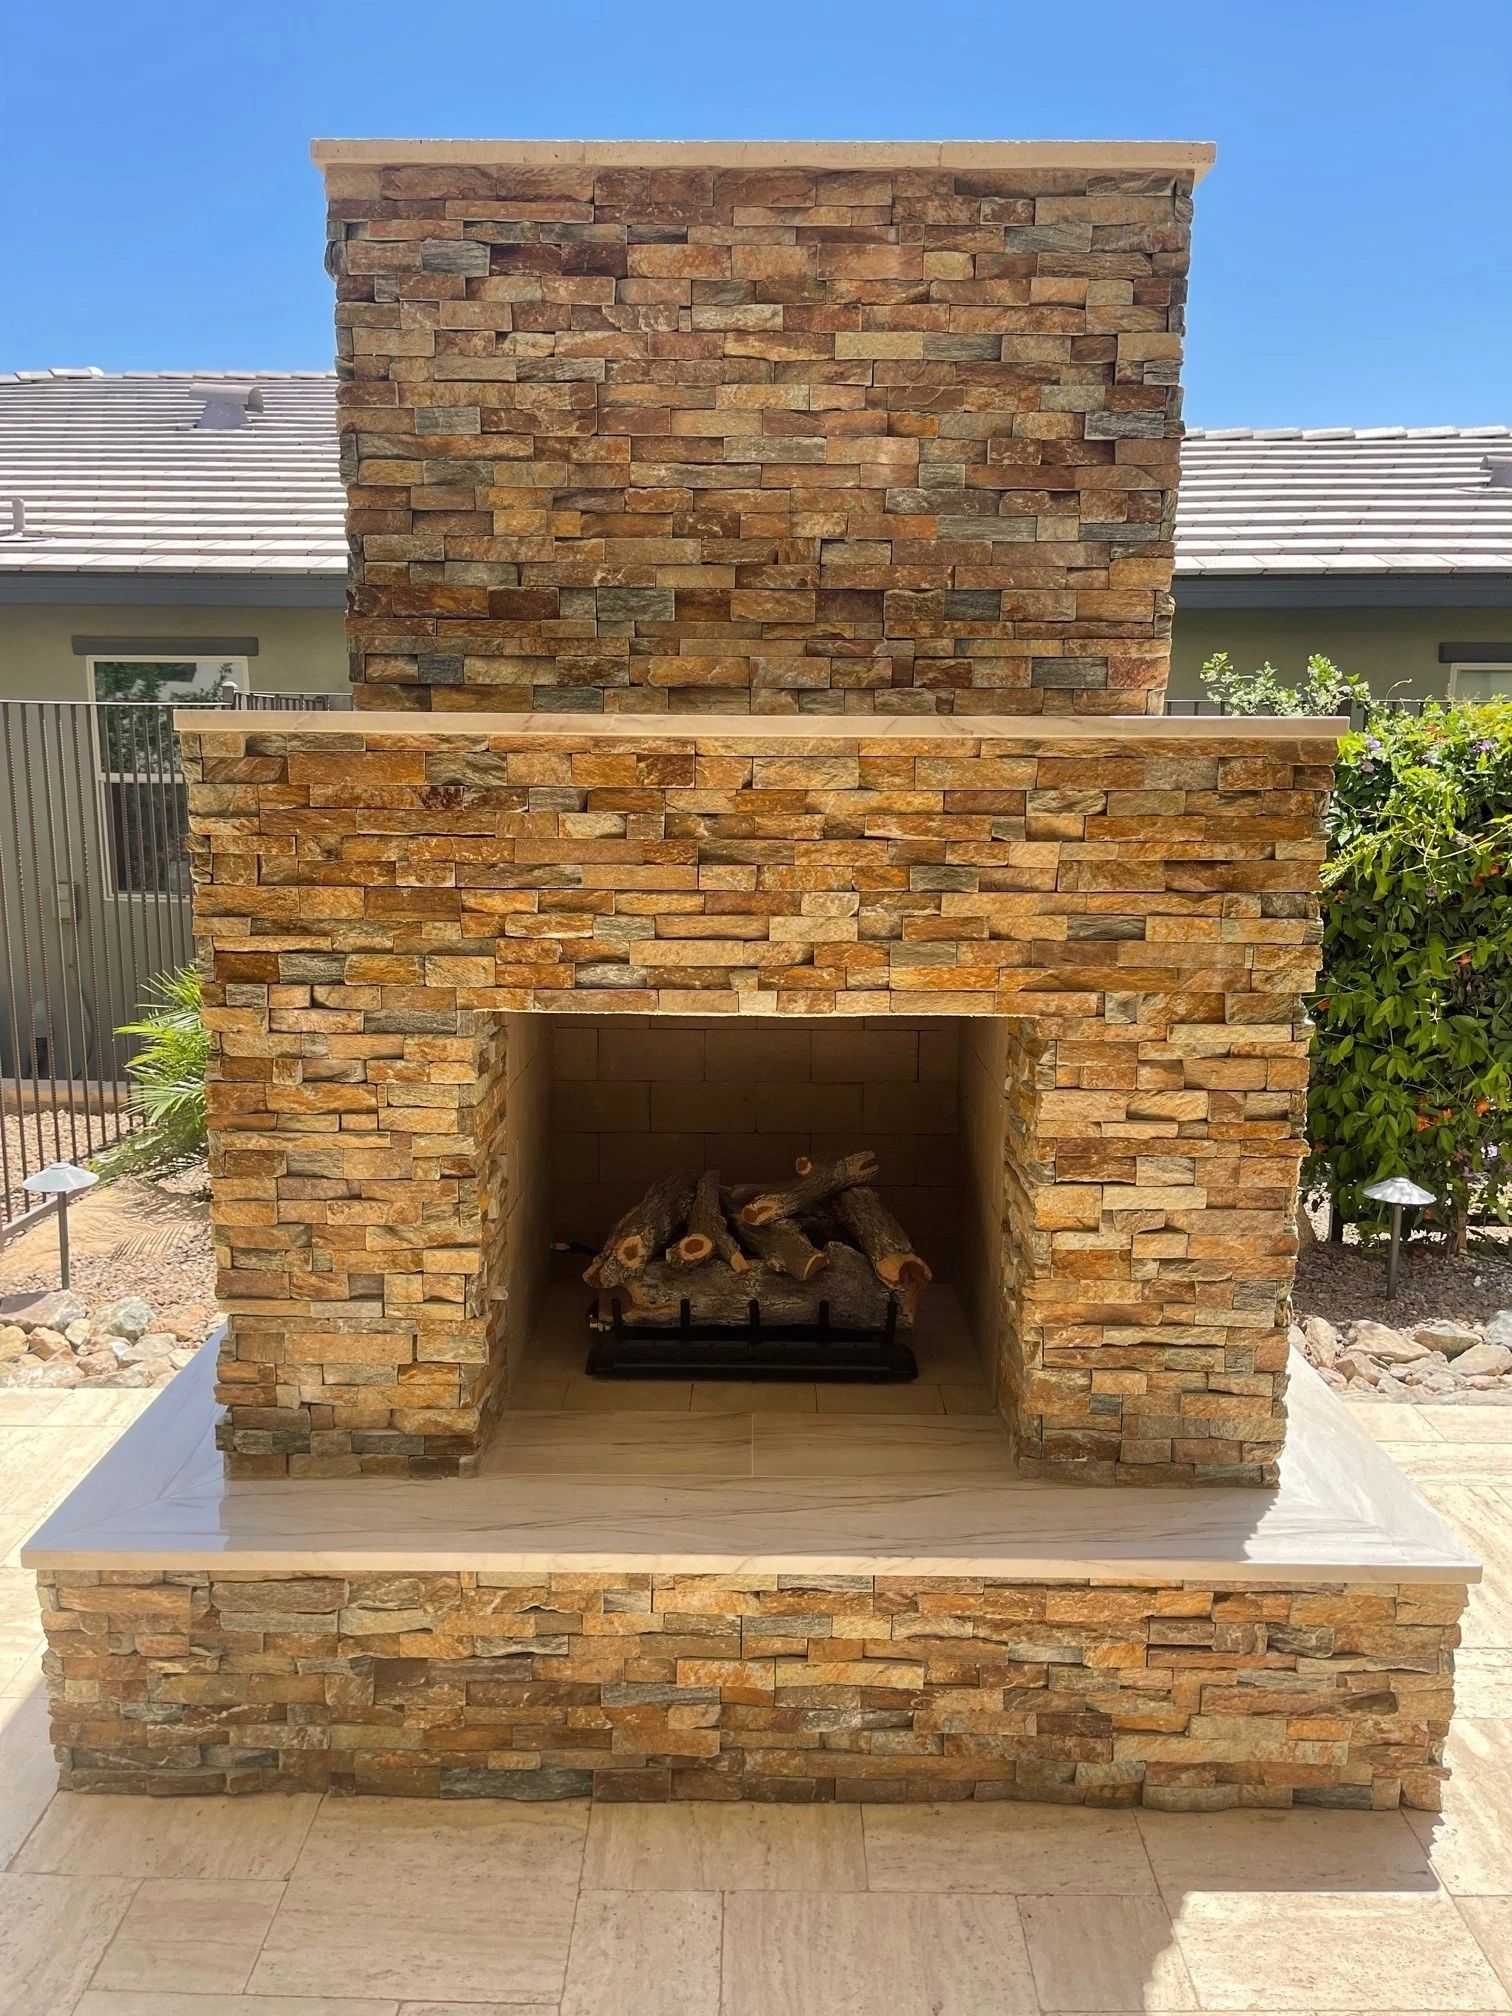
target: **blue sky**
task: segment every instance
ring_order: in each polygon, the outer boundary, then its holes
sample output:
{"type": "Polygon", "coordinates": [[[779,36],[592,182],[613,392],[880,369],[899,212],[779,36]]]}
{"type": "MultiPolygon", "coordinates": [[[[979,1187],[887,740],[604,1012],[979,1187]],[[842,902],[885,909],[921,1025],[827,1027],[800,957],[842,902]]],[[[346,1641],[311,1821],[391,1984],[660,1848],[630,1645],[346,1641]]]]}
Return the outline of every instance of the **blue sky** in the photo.
{"type": "Polygon", "coordinates": [[[12,7],[0,59],[0,129],[6,134],[0,368],[92,363],[108,368],[322,368],[332,355],[319,183],[305,151],[312,135],[840,138],[1203,138],[1219,143],[1218,165],[1198,192],[1187,375],[1187,419],[1204,425],[1469,424],[1512,418],[1512,8],[1504,1],[1233,0],[918,4],[767,0],[761,6],[665,1],[299,0],[217,6],[76,0],[68,8],[12,7]]]}

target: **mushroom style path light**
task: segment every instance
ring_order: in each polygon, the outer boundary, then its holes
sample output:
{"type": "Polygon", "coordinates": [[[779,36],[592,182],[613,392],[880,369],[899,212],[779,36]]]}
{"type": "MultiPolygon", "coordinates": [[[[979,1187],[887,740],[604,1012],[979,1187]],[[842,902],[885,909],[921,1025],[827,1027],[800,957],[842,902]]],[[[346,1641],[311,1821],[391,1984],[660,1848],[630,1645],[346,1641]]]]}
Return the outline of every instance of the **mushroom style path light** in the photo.
{"type": "Polygon", "coordinates": [[[56,1197],[57,1205],[60,1268],[60,1286],[66,1290],[70,1285],[70,1262],[68,1228],[68,1205],[71,1196],[83,1192],[97,1184],[99,1177],[85,1168],[65,1162],[56,1162],[48,1165],[22,1182],[25,1193],[40,1199],[56,1197]]]}
{"type": "Polygon", "coordinates": [[[1396,1293],[1400,1253],[1400,1237],[1404,1208],[1425,1206],[1438,1201],[1434,1193],[1404,1177],[1398,1176],[1379,1181],[1365,1188],[1363,1194],[1369,1199],[1387,1204],[1391,1209],[1391,1225],[1387,1272],[1387,1299],[1393,1299],[1396,1293]]]}

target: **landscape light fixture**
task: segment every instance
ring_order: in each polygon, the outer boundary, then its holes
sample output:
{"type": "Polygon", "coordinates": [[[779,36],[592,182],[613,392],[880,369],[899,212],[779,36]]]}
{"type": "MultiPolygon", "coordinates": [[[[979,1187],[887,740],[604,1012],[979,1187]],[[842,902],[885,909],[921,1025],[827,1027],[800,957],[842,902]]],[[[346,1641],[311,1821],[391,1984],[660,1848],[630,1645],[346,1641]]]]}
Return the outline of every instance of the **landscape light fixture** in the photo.
{"type": "Polygon", "coordinates": [[[83,1167],[65,1162],[54,1162],[23,1181],[23,1191],[37,1199],[56,1198],[57,1208],[61,1287],[66,1290],[70,1285],[70,1262],[68,1228],[68,1207],[70,1197],[94,1186],[99,1180],[98,1176],[83,1167]]]}
{"type": "Polygon", "coordinates": [[[1396,1293],[1399,1263],[1401,1226],[1404,1208],[1430,1205],[1437,1201],[1434,1193],[1404,1177],[1396,1176],[1365,1187],[1363,1194],[1366,1198],[1387,1204],[1391,1209],[1391,1225],[1387,1272],[1387,1299],[1393,1299],[1396,1293]]]}

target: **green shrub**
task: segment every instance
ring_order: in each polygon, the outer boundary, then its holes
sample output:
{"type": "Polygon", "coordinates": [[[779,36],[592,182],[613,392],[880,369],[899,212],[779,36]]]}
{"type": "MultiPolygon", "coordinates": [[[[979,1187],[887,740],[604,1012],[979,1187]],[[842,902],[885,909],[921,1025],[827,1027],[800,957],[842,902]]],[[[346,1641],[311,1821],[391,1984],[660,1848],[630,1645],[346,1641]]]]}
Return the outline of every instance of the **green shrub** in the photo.
{"type": "Polygon", "coordinates": [[[206,1070],[210,1042],[203,1018],[200,973],[188,967],[157,977],[147,988],[153,1004],[141,1020],[123,1025],[118,1033],[141,1038],[141,1046],[126,1067],[133,1082],[129,1103],[140,1124],[124,1141],[96,1160],[103,1175],[167,1168],[204,1154],[206,1145],[206,1070]]]}
{"type": "Polygon", "coordinates": [[[1363,679],[1314,656],[1300,685],[1287,686],[1269,664],[1242,674],[1220,653],[1202,668],[1209,691],[1236,714],[1325,714],[1354,709],[1366,724],[1340,745],[1323,872],[1323,965],[1310,1005],[1314,1020],[1304,1190],[1328,1189],[1345,1221],[1381,1222],[1382,1209],[1363,1196],[1364,1187],[1386,1176],[1406,1174],[1442,1200],[1428,1216],[1463,1240],[1471,1212],[1506,1217],[1512,1194],[1512,909],[1504,869],[1512,853],[1512,704],[1430,706],[1414,717],[1381,706],[1363,679]]]}
{"type": "Polygon", "coordinates": [[[1378,708],[1341,744],[1323,877],[1323,970],[1311,1007],[1315,1023],[1305,1184],[1327,1184],[1345,1220],[1378,1220],[1381,1211],[1361,1195],[1364,1186],[1386,1175],[1406,1174],[1443,1200],[1431,1217],[1453,1228],[1461,1244],[1471,1210],[1505,1216],[1512,1181],[1512,916],[1504,872],[1512,847],[1512,702],[1477,706],[1432,706],[1414,718],[1378,708]]]}

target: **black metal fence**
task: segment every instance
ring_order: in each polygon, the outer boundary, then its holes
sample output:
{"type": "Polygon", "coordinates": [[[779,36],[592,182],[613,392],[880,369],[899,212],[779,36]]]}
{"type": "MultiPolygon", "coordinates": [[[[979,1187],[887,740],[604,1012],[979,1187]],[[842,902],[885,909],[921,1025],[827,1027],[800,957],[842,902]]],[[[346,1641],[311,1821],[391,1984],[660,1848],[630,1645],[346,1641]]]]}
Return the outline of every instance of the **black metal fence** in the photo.
{"type": "MultiPolygon", "coordinates": [[[[1179,699],[1167,697],[1163,709],[1167,716],[1187,717],[1196,716],[1227,716],[1232,712],[1225,703],[1211,698],[1179,699]]],[[[1422,698],[1388,698],[1373,703],[1382,710],[1411,715],[1421,714],[1427,706],[1441,703],[1422,698]]],[[[1365,715],[1358,705],[1351,705],[1348,711],[1352,727],[1363,726],[1365,715]]]]}
{"type": "MultiPolygon", "coordinates": [[[[187,964],[192,956],[186,793],[170,704],[133,701],[39,702],[0,700],[0,1237],[36,1213],[23,1181],[51,1161],[83,1162],[122,1141],[136,1125],[127,1069],[136,1041],[119,1030],[150,1006],[153,979],[187,964]]],[[[248,695],[232,689],[221,694],[220,706],[261,711],[349,706],[347,694],[248,695]]]]}

